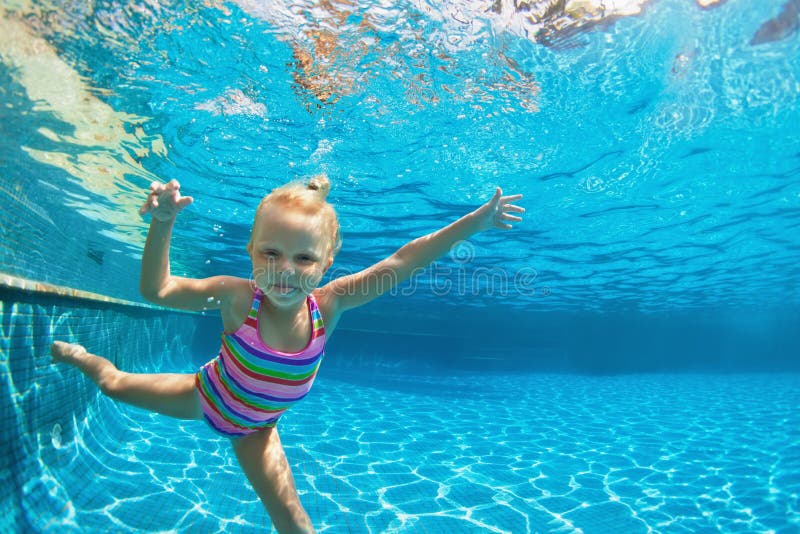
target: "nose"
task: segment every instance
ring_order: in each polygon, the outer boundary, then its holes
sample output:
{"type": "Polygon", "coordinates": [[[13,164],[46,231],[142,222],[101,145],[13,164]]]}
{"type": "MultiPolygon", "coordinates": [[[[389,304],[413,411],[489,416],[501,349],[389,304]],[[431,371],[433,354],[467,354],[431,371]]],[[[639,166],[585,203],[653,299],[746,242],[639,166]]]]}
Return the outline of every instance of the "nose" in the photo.
{"type": "Polygon", "coordinates": [[[289,259],[283,258],[278,265],[278,269],[279,273],[284,274],[290,274],[294,273],[294,265],[289,259]]]}

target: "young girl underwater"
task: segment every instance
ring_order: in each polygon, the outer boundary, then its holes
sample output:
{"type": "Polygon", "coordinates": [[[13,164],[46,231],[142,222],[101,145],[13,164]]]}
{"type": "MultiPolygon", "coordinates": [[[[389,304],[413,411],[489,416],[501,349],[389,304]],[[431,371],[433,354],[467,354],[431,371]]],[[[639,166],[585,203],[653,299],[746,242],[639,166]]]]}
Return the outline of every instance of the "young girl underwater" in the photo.
{"type": "Polygon", "coordinates": [[[322,359],[326,338],[332,334],[343,312],[370,302],[448,252],[454,244],[489,228],[509,229],[525,210],[511,203],[523,195],[503,196],[499,187],[490,201],[442,229],[412,241],[387,258],[358,273],[334,279],[322,287],[317,287],[340,247],[339,223],[333,207],[326,200],[331,184],[323,174],[305,183],[293,182],[276,189],[264,197],[258,207],[247,248],[252,264],[252,279],[224,276],[196,279],[172,276],[169,263],[169,244],[176,215],[194,199],[180,195],[180,185],[175,179],[165,185],[154,182],[140,213],[150,213],[152,218],[142,258],[140,291],[146,299],[160,305],[185,310],[220,309],[224,329],[220,353],[195,374],[142,374],[119,371],[108,359],[87,352],[83,346],[55,341],[50,349],[54,360],[76,366],[99,386],[104,395],[138,407],[181,419],[204,419],[217,432],[230,438],[236,457],[279,532],[314,532],[312,524],[298,497],[293,477],[276,426],[281,415],[309,392],[322,359]]]}

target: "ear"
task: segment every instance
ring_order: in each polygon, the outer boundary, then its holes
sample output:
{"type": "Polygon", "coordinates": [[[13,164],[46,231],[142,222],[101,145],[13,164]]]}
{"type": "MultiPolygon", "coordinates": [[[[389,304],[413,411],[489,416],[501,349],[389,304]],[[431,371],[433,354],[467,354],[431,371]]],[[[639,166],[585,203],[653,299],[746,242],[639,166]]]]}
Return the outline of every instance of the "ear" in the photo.
{"type": "Polygon", "coordinates": [[[328,259],[326,264],[323,270],[323,276],[331,266],[334,260],[334,259],[331,255],[328,259]]]}

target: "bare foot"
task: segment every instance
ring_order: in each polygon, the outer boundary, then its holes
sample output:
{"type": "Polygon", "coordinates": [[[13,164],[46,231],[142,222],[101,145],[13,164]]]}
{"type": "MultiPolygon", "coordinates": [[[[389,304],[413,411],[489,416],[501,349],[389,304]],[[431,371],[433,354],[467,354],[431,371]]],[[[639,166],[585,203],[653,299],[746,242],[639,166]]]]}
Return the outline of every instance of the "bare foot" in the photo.
{"type": "Polygon", "coordinates": [[[59,341],[55,341],[51,346],[50,350],[53,361],[73,364],[82,356],[87,353],[86,349],[82,346],[78,344],[71,344],[59,341]]]}

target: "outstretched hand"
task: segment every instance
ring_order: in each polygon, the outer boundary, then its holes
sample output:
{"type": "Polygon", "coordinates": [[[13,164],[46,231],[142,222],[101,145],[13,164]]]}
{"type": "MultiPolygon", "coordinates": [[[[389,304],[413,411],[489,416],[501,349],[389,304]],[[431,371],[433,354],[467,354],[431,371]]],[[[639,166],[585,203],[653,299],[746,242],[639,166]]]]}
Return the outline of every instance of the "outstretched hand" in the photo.
{"type": "Polygon", "coordinates": [[[149,212],[157,220],[164,222],[173,220],[182,209],[193,202],[193,197],[187,196],[183,198],[180,194],[180,185],[178,181],[173,179],[166,184],[161,184],[157,182],[152,182],[150,187],[151,191],[148,196],[147,200],[142,206],[139,211],[140,215],[144,215],[149,212]]]}
{"type": "Polygon", "coordinates": [[[510,214],[513,213],[524,213],[526,209],[509,203],[522,198],[521,194],[506,196],[502,196],[502,190],[498,186],[492,199],[482,206],[475,212],[480,221],[480,230],[486,230],[490,228],[511,229],[512,227],[511,222],[521,222],[523,218],[510,214]]]}

